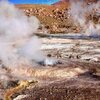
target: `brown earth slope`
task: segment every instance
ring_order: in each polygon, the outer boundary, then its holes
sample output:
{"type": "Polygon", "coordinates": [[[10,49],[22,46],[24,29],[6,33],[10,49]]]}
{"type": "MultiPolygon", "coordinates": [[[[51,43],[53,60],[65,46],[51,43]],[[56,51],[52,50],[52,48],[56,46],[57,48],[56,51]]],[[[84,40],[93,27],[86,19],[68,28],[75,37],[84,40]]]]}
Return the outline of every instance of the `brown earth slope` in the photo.
{"type": "MultiPolygon", "coordinates": [[[[37,17],[40,21],[42,25],[41,24],[40,29],[45,28],[43,29],[48,29],[46,30],[50,33],[63,33],[74,32],[78,32],[80,31],[79,26],[77,28],[74,22],[73,24],[73,20],[70,17],[70,15],[68,11],[70,4],[68,1],[70,0],[63,0],[61,1],[56,3],[52,5],[34,5],[30,4],[16,5],[18,8],[23,9],[27,16],[31,16],[33,15],[37,17]]],[[[89,1],[87,2],[95,1],[93,0],[89,0],[91,1],[87,0],[89,1]]]]}
{"type": "Polygon", "coordinates": [[[52,6],[46,5],[16,5],[17,7],[23,9],[28,16],[32,16],[33,15],[37,17],[44,26],[47,30],[48,28],[48,30],[51,34],[53,31],[53,33],[57,32],[57,33],[61,32],[65,32],[65,31],[67,32],[66,28],[70,27],[71,25],[72,27],[71,23],[72,22],[67,20],[69,20],[67,14],[68,4],[63,4],[62,6],[58,6],[50,5],[52,6]]]}

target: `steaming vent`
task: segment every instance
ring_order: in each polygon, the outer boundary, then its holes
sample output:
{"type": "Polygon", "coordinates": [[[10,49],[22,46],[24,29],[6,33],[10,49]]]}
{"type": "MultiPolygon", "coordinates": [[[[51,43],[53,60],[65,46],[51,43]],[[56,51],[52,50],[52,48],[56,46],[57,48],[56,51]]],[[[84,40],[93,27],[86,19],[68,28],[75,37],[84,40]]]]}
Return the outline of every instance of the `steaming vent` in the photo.
{"type": "Polygon", "coordinates": [[[99,0],[95,3],[92,3],[88,5],[84,3],[84,0],[77,1],[75,2],[74,0],[70,0],[71,8],[70,6],[69,12],[71,16],[75,23],[75,25],[77,25],[81,27],[83,31],[81,32],[88,36],[96,38],[94,37],[100,37],[100,2],[99,0]],[[95,22],[95,20],[93,18],[95,15],[96,17],[97,22],[95,22]]]}
{"type": "Polygon", "coordinates": [[[3,63],[6,66],[10,67],[14,66],[31,65],[33,64],[33,61],[37,62],[41,61],[45,58],[43,54],[40,49],[41,45],[41,41],[36,36],[35,37],[33,33],[36,32],[40,24],[39,20],[35,17],[34,16],[28,17],[22,11],[18,9],[12,4],[5,0],[1,0],[0,3],[0,23],[3,23],[1,24],[0,25],[0,59],[3,63]]]}
{"type": "Polygon", "coordinates": [[[56,59],[51,57],[51,54],[48,54],[46,59],[44,61],[45,66],[46,65],[53,66],[59,64],[61,64],[61,62],[56,59]]]}
{"type": "Polygon", "coordinates": [[[51,54],[48,54],[46,58],[42,61],[38,62],[38,64],[45,66],[53,66],[58,64],[62,64],[61,61],[57,60],[58,59],[53,58],[51,54]]]}

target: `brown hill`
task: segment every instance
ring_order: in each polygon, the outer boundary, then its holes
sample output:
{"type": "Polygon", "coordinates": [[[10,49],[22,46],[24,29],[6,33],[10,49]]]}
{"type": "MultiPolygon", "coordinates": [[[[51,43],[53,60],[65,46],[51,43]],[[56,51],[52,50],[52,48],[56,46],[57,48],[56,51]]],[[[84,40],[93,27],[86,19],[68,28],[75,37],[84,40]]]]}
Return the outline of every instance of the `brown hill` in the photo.
{"type": "Polygon", "coordinates": [[[60,0],[60,1],[53,4],[51,5],[56,5],[54,6],[65,4],[69,4],[70,1],[72,1],[73,3],[73,1],[77,2],[78,1],[82,1],[86,3],[90,3],[99,1],[100,0],[60,0]]]}
{"type": "Polygon", "coordinates": [[[21,9],[25,11],[24,12],[27,14],[25,15],[31,16],[33,15],[37,17],[44,26],[47,30],[48,28],[48,30],[51,34],[53,31],[53,33],[57,32],[57,33],[61,32],[65,32],[65,31],[67,32],[66,28],[71,26],[70,23],[70,21],[68,21],[67,11],[68,7],[68,5],[66,4],[58,6],[50,5],[32,5],[27,4],[23,5],[17,5],[15,6],[21,9]]]}
{"type": "Polygon", "coordinates": [[[56,6],[59,5],[57,6],[63,5],[67,5],[65,4],[69,5],[69,0],[62,0],[60,1],[53,4],[51,4],[56,6]]]}
{"type": "MultiPolygon", "coordinates": [[[[15,6],[21,9],[25,12],[27,16],[36,16],[40,21],[41,22],[40,31],[46,30],[51,33],[62,33],[75,32],[79,32],[80,30],[78,25],[78,28],[70,17],[70,13],[68,12],[69,6],[70,8],[69,0],[63,0],[59,2],[52,5],[37,5],[27,4],[17,5],[15,6]]],[[[84,0],[90,2],[98,1],[99,0],[84,0]]],[[[95,16],[96,19],[95,19],[98,23],[98,18],[95,16]]],[[[75,0],[77,1],[79,0],[75,0]]],[[[99,19],[100,21],[100,18],[99,19]]]]}

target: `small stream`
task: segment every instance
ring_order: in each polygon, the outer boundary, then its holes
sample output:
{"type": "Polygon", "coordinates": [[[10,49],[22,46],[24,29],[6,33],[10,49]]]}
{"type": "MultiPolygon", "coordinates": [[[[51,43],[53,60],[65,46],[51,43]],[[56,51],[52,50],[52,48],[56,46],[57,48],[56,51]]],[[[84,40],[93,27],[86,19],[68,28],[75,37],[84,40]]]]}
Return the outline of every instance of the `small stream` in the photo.
{"type": "Polygon", "coordinates": [[[50,36],[51,38],[55,37],[53,38],[58,38],[71,39],[89,39],[100,40],[100,35],[96,35],[92,34],[94,35],[90,35],[78,34],[58,34],[54,35],[56,34],[51,34],[50,36]]]}
{"type": "Polygon", "coordinates": [[[45,34],[41,36],[43,37],[52,38],[56,38],[69,39],[84,39],[82,40],[86,39],[91,40],[91,39],[96,40],[100,40],[100,35],[98,34],[93,34],[89,35],[81,34],[75,33],[77,34],[73,33],[64,34],[60,33],[62,34],[45,34]]]}

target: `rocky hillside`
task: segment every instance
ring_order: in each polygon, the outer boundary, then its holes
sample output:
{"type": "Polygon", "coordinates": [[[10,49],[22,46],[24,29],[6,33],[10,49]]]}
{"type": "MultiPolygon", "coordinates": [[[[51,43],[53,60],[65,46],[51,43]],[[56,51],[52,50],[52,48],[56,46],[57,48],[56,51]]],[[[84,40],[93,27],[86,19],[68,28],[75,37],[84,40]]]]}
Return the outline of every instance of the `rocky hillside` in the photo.
{"type": "MultiPolygon", "coordinates": [[[[40,20],[41,24],[40,28],[38,29],[42,30],[40,29],[48,31],[50,33],[62,33],[75,32],[79,32],[80,30],[79,25],[78,28],[70,17],[70,15],[68,11],[70,5],[68,1],[70,0],[63,0],[65,1],[61,1],[56,3],[52,5],[28,5],[30,4],[26,5],[28,4],[22,5],[15,5],[19,8],[23,10],[25,11],[23,12],[25,12],[27,16],[31,16],[33,15],[35,16],[40,20]]],[[[98,21],[97,17],[96,20],[97,21],[98,21]]]]}
{"type": "Polygon", "coordinates": [[[16,5],[17,7],[23,9],[24,11],[27,15],[27,16],[31,16],[33,15],[37,17],[40,21],[42,25],[43,27],[44,25],[44,28],[48,29],[49,32],[52,33],[66,32],[68,31],[67,28],[69,28],[71,25],[72,27],[71,22],[72,21],[68,21],[69,19],[68,20],[68,15],[67,11],[68,9],[68,5],[66,6],[67,5],[58,6],[50,5],[52,6],[46,5],[16,5]]]}

